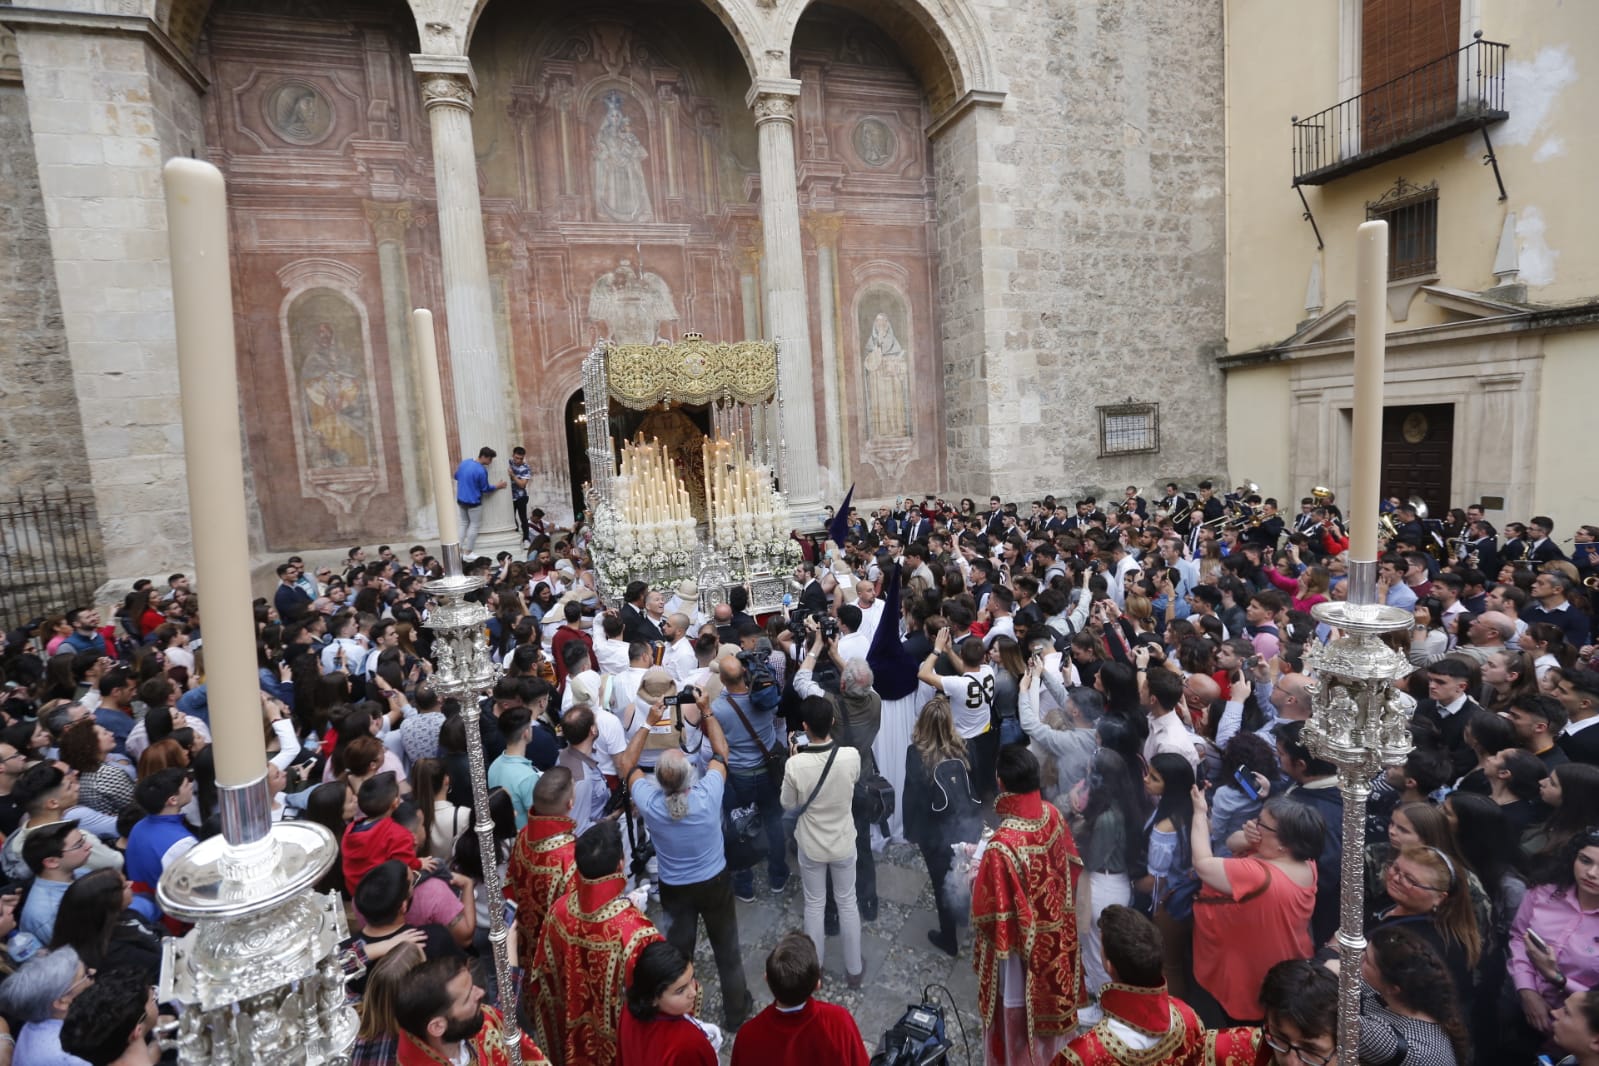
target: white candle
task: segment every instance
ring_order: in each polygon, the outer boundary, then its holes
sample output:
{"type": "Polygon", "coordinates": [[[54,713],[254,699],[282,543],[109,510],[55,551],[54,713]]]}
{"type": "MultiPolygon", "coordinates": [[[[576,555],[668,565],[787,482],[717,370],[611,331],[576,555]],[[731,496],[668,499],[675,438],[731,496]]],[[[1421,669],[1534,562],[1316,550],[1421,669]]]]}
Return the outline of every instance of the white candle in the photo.
{"type": "Polygon", "coordinates": [[[1386,319],[1388,227],[1385,221],[1369,221],[1358,226],[1356,242],[1355,327],[1352,488],[1349,505],[1351,561],[1370,561],[1378,558],[1378,516],[1380,512],[1382,419],[1383,415],[1383,375],[1386,319]]]}
{"type": "Polygon", "coordinates": [[[441,544],[459,544],[458,513],[452,465],[453,456],[447,442],[441,378],[437,355],[434,323],[431,310],[415,309],[412,313],[413,347],[416,353],[422,394],[422,405],[426,431],[428,461],[438,519],[441,544]]]}
{"type": "Polygon", "coordinates": [[[205,597],[205,656],[216,779],[219,786],[238,787],[263,779],[266,770],[251,585],[229,256],[225,183],[218,168],[197,160],[176,157],[164,166],[185,457],[197,586],[205,597]]]}

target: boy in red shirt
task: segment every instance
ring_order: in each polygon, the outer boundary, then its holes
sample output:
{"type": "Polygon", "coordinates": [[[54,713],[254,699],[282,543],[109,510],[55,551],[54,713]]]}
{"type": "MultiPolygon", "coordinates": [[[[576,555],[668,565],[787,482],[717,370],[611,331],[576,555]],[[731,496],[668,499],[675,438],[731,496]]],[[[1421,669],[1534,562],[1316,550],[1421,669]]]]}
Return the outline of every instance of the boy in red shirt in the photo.
{"type": "Polygon", "coordinates": [[[413,834],[390,817],[401,801],[397,779],[391,771],[375,775],[362,784],[358,793],[358,805],[363,817],[351,823],[344,833],[342,844],[342,866],[346,885],[353,891],[369,870],[392,858],[402,861],[411,869],[433,871],[439,866],[436,858],[419,859],[413,834]]]}
{"type": "Polygon", "coordinates": [[[804,934],[795,930],[783,936],[766,960],[766,980],[775,1001],[739,1029],[732,1053],[732,1066],[814,1066],[818,1062],[845,1066],[868,1066],[869,1061],[861,1034],[851,1014],[841,1006],[810,998],[821,987],[821,968],[813,942],[804,934]]]}

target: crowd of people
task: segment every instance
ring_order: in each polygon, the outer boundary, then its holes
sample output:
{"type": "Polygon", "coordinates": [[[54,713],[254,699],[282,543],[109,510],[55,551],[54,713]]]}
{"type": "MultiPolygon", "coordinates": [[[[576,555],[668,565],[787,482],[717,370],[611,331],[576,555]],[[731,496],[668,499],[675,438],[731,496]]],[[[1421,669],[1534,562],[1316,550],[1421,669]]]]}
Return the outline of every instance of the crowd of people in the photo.
{"type": "MultiPolygon", "coordinates": [[[[876,862],[887,845],[915,844],[933,887],[932,948],[975,966],[984,1060],[997,1063],[1329,1063],[1337,1055],[1337,943],[1343,800],[1334,771],[1303,734],[1318,695],[1306,647],[1331,635],[1310,609],[1347,595],[1348,531],[1329,493],[1308,496],[1291,517],[1249,489],[1221,494],[1207,483],[1148,502],[1131,486],[1120,501],[913,501],[833,515],[828,537],[805,538],[786,607],[757,615],[744,588],[703,601],[694,585],[600,592],[585,530],[548,529],[538,511],[523,525],[525,554],[472,559],[500,678],[469,708],[435,690],[426,583],[442,571],[427,548],[350,550],[339,568],[284,561],[273,594],[256,602],[261,715],[274,817],[319,821],[339,840],[339,857],[318,887],[347,901],[352,994],[361,1015],[353,1063],[507,1062],[499,1012],[514,1010],[524,1027],[523,1061],[580,1064],[718,1062],[868,1062],[867,1040],[848,1011],[821,998],[826,953],[837,951],[846,990],[866,980],[861,932],[879,917],[876,862]],[[804,906],[765,960],[765,989],[746,981],[739,904],[784,891],[797,873],[804,906]],[[491,906],[507,908],[515,988],[497,988],[487,932],[491,906]],[[707,1020],[693,962],[701,922],[717,969],[721,1017],[707,1020]],[[466,749],[475,727],[488,764],[489,810],[475,810],[466,749]],[[491,823],[504,899],[490,897],[475,824],[491,823]]],[[[1377,595],[1414,613],[1414,628],[1391,639],[1409,657],[1413,752],[1375,782],[1367,819],[1361,1061],[1429,1066],[1599,1060],[1599,676],[1591,640],[1599,528],[1582,527],[1567,553],[1544,516],[1498,530],[1475,508],[1435,521],[1394,500],[1377,595]]],[[[185,930],[156,898],[162,872],[220,824],[208,724],[200,591],[176,573],[161,587],[142,581],[112,613],[85,606],[11,630],[0,653],[0,934],[0,1066],[156,1062],[162,941],[185,930]]]]}

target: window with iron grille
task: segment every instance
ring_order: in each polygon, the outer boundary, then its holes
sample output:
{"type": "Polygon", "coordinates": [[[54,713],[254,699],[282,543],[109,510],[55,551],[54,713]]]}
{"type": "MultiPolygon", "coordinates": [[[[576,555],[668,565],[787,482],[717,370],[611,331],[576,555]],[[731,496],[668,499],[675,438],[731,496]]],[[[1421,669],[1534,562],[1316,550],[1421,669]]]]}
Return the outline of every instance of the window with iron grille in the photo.
{"type": "Polygon", "coordinates": [[[1401,178],[1378,200],[1367,204],[1367,220],[1383,220],[1389,223],[1389,281],[1436,274],[1437,219],[1438,197],[1436,181],[1424,187],[1414,185],[1401,178]]]}
{"type": "Polygon", "coordinates": [[[1130,401],[1123,404],[1096,407],[1099,418],[1100,456],[1159,452],[1159,403],[1136,403],[1130,401]]]}

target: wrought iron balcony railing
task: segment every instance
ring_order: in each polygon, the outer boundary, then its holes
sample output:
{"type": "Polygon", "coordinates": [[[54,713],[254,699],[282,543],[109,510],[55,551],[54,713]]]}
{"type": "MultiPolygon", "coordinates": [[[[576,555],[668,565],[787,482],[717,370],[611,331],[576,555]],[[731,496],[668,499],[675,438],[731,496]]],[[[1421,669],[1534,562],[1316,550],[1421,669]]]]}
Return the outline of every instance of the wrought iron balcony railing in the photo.
{"type": "Polygon", "coordinates": [[[1507,118],[1505,87],[1506,44],[1481,39],[1464,47],[1304,119],[1293,118],[1294,185],[1319,185],[1507,118]]]}

